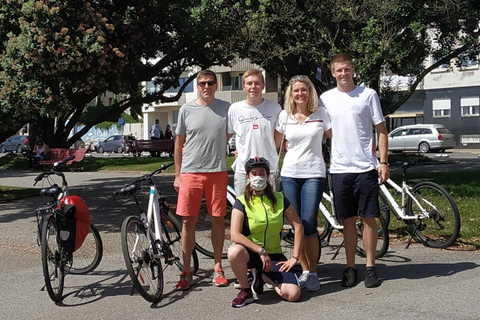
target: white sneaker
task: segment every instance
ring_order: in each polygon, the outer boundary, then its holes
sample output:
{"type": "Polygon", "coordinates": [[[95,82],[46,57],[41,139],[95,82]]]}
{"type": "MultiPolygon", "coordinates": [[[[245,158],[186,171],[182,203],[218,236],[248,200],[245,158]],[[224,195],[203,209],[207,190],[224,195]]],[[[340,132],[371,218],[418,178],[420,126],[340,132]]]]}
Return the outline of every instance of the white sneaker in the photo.
{"type": "Polygon", "coordinates": [[[316,274],[312,275],[308,275],[305,288],[307,289],[305,290],[311,292],[318,291],[320,288],[320,283],[316,274]]]}
{"type": "Polygon", "coordinates": [[[301,289],[306,288],[307,282],[309,275],[309,273],[302,273],[299,278],[299,285],[301,289]]]}

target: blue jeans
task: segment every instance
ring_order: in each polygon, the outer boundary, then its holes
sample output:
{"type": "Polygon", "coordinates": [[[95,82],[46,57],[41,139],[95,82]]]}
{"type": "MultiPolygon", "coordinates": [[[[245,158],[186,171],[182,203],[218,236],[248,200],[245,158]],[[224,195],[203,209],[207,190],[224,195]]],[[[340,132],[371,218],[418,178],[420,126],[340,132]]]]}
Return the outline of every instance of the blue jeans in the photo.
{"type": "Polygon", "coordinates": [[[301,220],[304,227],[304,235],[308,238],[317,236],[317,217],[319,208],[319,204],[322,198],[324,186],[324,178],[306,178],[308,179],[286,177],[282,177],[281,181],[282,185],[282,189],[285,196],[290,202],[301,220]]]}

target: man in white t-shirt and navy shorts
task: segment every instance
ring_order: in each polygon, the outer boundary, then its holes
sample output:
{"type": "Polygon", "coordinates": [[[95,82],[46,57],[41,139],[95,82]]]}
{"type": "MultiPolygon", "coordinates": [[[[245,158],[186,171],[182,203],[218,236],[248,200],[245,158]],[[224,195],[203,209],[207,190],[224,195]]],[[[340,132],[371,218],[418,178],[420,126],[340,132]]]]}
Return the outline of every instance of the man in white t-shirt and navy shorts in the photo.
{"type": "Polygon", "coordinates": [[[355,266],[355,252],[358,239],[355,223],[358,215],[362,218],[364,229],[362,237],[367,257],[365,275],[365,286],[369,288],[380,286],[375,267],[375,253],[378,234],[375,218],[380,215],[378,200],[379,187],[378,180],[385,181],[389,178],[388,149],[387,131],[378,95],[374,90],[356,85],[353,80],[354,70],[352,58],[346,54],[341,53],[335,56],[331,63],[331,71],[337,82],[337,87],[323,93],[320,97],[320,104],[326,107],[330,116],[332,132],[331,160],[330,171],[333,180],[334,204],[337,217],[343,220],[346,256],[347,260],[341,283],[345,287],[354,287],[358,282],[357,270],[355,266]],[[380,162],[376,157],[373,131],[374,127],[377,133],[380,162]]]}
{"type": "Polygon", "coordinates": [[[185,104],[180,108],[177,123],[174,154],[175,166],[175,176],[174,187],[178,193],[178,198],[176,214],[182,217],[182,235],[183,269],[180,276],[180,280],[176,286],[177,290],[187,290],[192,283],[191,262],[191,255],[195,245],[195,227],[204,194],[212,225],[212,243],[214,250],[214,281],[216,286],[229,286],[222,267],[222,253],[225,234],[224,218],[226,214],[226,196],[228,181],[228,175],[226,161],[227,115],[230,103],[214,98],[218,85],[215,73],[210,70],[201,70],[197,76],[197,82],[198,98],[185,104]]]}
{"type": "Polygon", "coordinates": [[[280,105],[273,101],[263,98],[262,92],[265,87],[264,76],[260,70],[250,69],[243,74],[242,87],[246,95],[246,99],[232,104],[228,112],[228,130],[229,136],[235,134],[235,138],[237,158],[232,166],[234,173],[234,186],[237,196],[242,195],[247,182],[247,178],[245,170],[245,164],[247,160],[259,155],[267,159],[270,164],[270,177],[274,178],[274,174],[277,169],[278,157],[277,147],[275,143],[274,135],[279,133],[275,131],[278,116],[281,110],[280,105]]]}

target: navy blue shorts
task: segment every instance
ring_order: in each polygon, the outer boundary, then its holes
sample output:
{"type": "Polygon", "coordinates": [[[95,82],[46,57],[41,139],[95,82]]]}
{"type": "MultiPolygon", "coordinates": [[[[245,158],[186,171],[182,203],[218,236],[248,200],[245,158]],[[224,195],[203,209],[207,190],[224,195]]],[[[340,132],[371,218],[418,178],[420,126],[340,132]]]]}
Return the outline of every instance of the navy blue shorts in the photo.
{"type": "MultiPolygon", "coordinates": [[[[293,271],[285,272],[286,271],[280,272],[279,269],[282,265],[276,265],[276,263],[280,261],[284,261],[289,260],[282,254],[268,254],[272,261],[272,271],[263,273],[277,285],[284,283],[289,283],[299,285],[297,275],[293,271]]],[[[249,254],[250,258],[247,264],[249,269],[256,268],[263,269],[263,263],[261,259],[259,254],[247,249],[247,251],[249,254]]]]}
{"type": "Polygon", "coordinates": [[[374,218],[379,217],[380,213],[378,198],[379,193],[378,176],[378,170],[372,170],[367,172],[361,173],[332,174],[333,191],[334,199],[335,212],[338,219],[343,220],[358,215],[367,218],[374,218]]]}

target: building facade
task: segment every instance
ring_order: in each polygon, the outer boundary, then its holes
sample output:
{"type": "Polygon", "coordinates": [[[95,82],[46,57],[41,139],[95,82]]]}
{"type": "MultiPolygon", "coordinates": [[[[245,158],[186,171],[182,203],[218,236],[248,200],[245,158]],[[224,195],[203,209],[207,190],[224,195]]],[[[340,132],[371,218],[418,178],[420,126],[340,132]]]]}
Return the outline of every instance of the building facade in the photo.
{"type": "MultiPolygon", "coordinates": [[[[435,69],[426,76],[410,99],[394,113],[386,116],[389,121],[391,130],[401,125],[420,123],[442,124],[455,135],[456,148],[480,148],[480,72],[478,60],[466,60],[459,66],[455,65],[453,61],[449,65],[445,64],[435,69]]],[[[435,62],[431,59],[426,63],[431,65],[435,62]]]]}
{"type": "MultiPolygon", "coordinates": [[[[163,129],[169,124],[173,132],[175,132],[179,110],[182,105],[187,102],[197,98],[196,81],[192,81],[186,88],[178,101],[171,103],[152,103],[143,107],[144,122],[142,135],[138,138],[145,139],[150,139],[149,132],[156,119],[158,119],[163,129]]],[[[218,89],[215,97],[232,103],[245,99],[245,94],[242,89],[243,74],[246,70],[254,68],[262,70],[258,66],[244,59],[239,59],[230,67],[217,66],[210,68],[216,73],[218,81],[218,89]]],[[[278,81],[276,77],[273,79],[264,72],[265,82],[265,88],[263,94],[264,98],[275,101],[279,101],[278,93],[279,89],[278,81]]],[[[193,74],[201,70],[198,68],[193,68],[183,74],[179,81],[181,86],[193,74]]],[[[152,81],[145,84],[145,91],[155,92],[155,87],[152,81]]],[[[164,94],[166,96],[175,96],[179,90],[172,88],[164,94]]]]}

